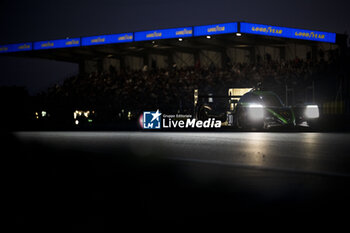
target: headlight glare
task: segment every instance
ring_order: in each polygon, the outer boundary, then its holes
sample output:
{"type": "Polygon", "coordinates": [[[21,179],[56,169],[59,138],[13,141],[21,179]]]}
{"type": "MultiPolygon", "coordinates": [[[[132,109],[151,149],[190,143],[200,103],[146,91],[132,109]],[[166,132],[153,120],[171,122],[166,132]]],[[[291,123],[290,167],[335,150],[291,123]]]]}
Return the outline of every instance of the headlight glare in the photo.
{"type": "Polygon", "coordinates": [[[262,120],[264,116],[264,110],[263,105],[259,104],[249,104],[248,107],[248,115],[251,120],[262,120]]]}
{"type": "Polygon", "coordinates": [[[317,105],[307,105],[305,111],[305,117],[310,119],[315,118],[319,118],[319,109],[317,105]]]}

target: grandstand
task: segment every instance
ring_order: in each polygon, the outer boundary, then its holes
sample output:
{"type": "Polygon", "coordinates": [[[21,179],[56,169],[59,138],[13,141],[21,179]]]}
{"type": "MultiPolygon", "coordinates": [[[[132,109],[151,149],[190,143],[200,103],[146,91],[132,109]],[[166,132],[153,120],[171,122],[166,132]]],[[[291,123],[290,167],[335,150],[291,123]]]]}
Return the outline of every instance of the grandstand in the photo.
{"type": "Polygon", "coordinates": [[[152,109],[159,108],[172,111],[190,112],[193,89],[211,86],[223,86],[227,88],[235,85],[250,86],[261,80],[282,96],[287,104],[294,104],[301,99],[304,102],[316,102],[325,106],[324,112],[349,112],[349,84],[346,78],[347,35],[319,31],[242,22],[227,23],[153,30],[50,40],[0,45],[0,54],[7,56],[37,58],[76,63],[79,65],[80,76],[67,79],[62,87],[54,87],[47,91],[45,98],[54,96],[57,103],[57,96],[70,96],[74,101],[69,100],[71,112],[77,108],[101,108],[105,105],[117,110],[114,115],[126,112],[141,111],[147,108],[152,109]]]}
{"type": "MultiPolygon", "coordinates": [[[[169,29],[161,29],[138,32],[109,35],[103,35],[31,42],[4,45],[0,45],[0,53],[13,56],[40,58],[77,63],[81,66],[81,71],[103,70],[107,71],[110,63],[118,68],[122,66],[140,70],[145,65],[151,65],[153,58],[159,68],[165,68],[174,62],[180,67],[193,66],[198,58],[203,65],[208,65],[212,62],[220,68],[223,64],[227,55],[234,62],[256,62],[259,57],[264,58],[264,54],[269,54],[273,60],[290,60],[296,58],[305,59],[309,56],[314,60],[320,59],[320,51],[334,50],[346,46],[346,36],[341,34],[266,25],[239,22],[235,23],[229,23],[169,29]]],[[[326,52],[324,58],[329,59],[326,52]]]]}

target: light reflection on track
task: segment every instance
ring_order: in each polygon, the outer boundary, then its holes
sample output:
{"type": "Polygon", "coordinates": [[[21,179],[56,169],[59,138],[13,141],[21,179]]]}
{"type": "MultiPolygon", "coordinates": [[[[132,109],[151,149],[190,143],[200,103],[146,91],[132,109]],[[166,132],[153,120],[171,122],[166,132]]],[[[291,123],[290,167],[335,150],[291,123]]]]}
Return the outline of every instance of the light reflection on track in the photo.
{"type": "Polygon", "coordinates": [[[326,133],[203,133],[127,132],[16,132],[15,136],[22,141],[41,143],[52,147],[72,149],[80,151],[88,151],[118,154],[118,152],[125,149],[139,156],[148,156],[153,155],[175,160],[198,162],[266,169],[323,174],[327,175],[350,176],[350,134],[326,133]]]}

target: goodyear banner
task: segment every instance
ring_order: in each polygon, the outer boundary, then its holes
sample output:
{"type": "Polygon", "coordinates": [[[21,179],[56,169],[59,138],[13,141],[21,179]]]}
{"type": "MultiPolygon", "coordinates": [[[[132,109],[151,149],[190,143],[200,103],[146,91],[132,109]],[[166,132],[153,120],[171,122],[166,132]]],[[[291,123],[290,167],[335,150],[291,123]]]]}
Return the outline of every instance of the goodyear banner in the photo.
{"type": "Polygon", "coordinates": [[[7,45],[0,45],[0,53],[17,52],[23,51],[27,51],[32,50],[32,43],[30,42],[28,42],[26,43],[11,44],[7,45]]]}
{"type": "Polygon", "coordinates": [[[124,33],[122,34],[106,35],[87,37],[83,37],[82,40],[82,44],[83,46],[87,46],[103,44],[121,43],[128,42],[132,42],[133,40],[133,33],[124,33]]]}
{"type": "Polygon", "coordinates": [[[219,34],[232,33],[236,33],[237,31],[237,23],[227,23],[223,24],[219,24],[200,26],[195,26],[194,29],[194,36],[201,36],[219,34]]]}
{"type": "Polygon", "coordinates": [[[75,38],[71,39],[62,39],[58,40],[44,41],[34,42],[34,50],[51,49],[62,48],[71,47],[75,47],[80,46],[80,38],[75,38]]]}
{"type": "Polygon", "coordinates": [[[289,28],[258,24],[246,23],[241,23],[240,25],[240,29],[242,33],[256,34],[260,35],[273,36],[290,38],[295,39],[300,39],[316,41],[335,43],[336,38],[336,34],[334,33],[316,31],[300,29],[289,28]]]}
{"type": "Polygon", "coordinates": [[[155,40],[160,39],[180,38],[185,37],[189,37],[193,35],[193,31],[192,27],[186,27],[184,28],[164,29],[158,30],[135,32],[135,41],[155,40]]]}

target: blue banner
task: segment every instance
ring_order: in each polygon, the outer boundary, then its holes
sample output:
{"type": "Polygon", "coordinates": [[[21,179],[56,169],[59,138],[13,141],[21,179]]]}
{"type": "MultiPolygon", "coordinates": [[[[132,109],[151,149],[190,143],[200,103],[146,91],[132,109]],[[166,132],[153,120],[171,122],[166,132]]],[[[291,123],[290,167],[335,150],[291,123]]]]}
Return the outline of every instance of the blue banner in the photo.
{"type": "Polygon", "coordinates": [[[58,40],[44,41],[34,42],[34,50],[51,49],[62,48],[71,47],[75,47],[80,46],[80,38],[74,38],[70,39],[62,39],[58,40]]]}
{"type": "Polygon", "coordinates": [[[160,39],[180,38],[185,37],[189,37],[193,35],[193,32],[192,27],[186,27],[184,28],[164,29],[158,30],[135,32],[135,41],[155,40],[160,39]]]}
{"type": "Polygon", "coordinates": [[[194,36],[201,36],[219,34],[232,33],[236,33],[237,31],[237,23],[227,23],[223,24],[219,24],[200,26],[195,26],[194,29],[194,36]]]}
{"type": "Polygon", "coordinates": [[[104,44],[120,43],[127,42],[132,42],[133,40],[133,33],[122,33],[124,34],[106,35],[97,36],[87,37],[83,37],[82,40],[82,45],[85,46],[95,45],[104,44]]]}
{"type": "Polygon", "coordinates": [[[32,43],[30,42],[28,42],[26,43],[11,44],[5,45],[0,45],[0,53],[17,52],[23,51],[27,51],[32,50],[32,43]]]}
{"type": "Polygon", "coordinates": [[[283,37],[295,39],[300,39],[316,41],[335,43],[336,39],[336,34],[334,33],[316,31],[300,29],[289,28],[258,24],[244,23],[240,23],[240,29],[242,33],[246,33],[262,35],[271,36],[283,37]]]}
{"type": "Polygon", "coordinates": [[[0,45],[0,53],[6,53],[10,52],[10,48],[9,45],[0,45]]]}

